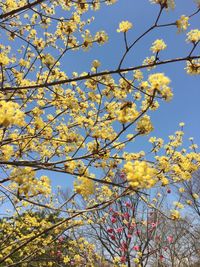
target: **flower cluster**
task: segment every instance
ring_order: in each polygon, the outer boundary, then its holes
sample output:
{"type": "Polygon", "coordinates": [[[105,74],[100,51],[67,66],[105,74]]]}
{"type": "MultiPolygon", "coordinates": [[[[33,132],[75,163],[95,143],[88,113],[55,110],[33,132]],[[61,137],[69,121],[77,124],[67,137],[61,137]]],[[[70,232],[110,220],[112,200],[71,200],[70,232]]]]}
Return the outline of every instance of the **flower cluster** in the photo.
{"type": "Polygon", "coordinates": [[[175,1],[173,0],[150,0],[150,2],[152,2],[154,4],[159,4],[165,8],[168,9],[170,8],[173,9],[175,8],[175,1]]]}
{"type": "Polygon", "coordinates": [[[138,115],[139,114],[137,110],[136,109],[136,105],[133,103],[129,104],[126,104],[120,108],[120,109],[116,111],[117,118],[121,123],[125,123],[133,121],[138,115]]]}
{"type": "Polygon", "coordinates": [[[177,220],[181,218],[180,212],[179,211],[174,209],[175,210],[171,210],[171,212],[170,216],[172,220],[177,220]]]}
{"type": "Polygon", "coordinates": [[[189,17],[184,15],[182,15],[179,20],[176,21],[176,25],[178,29],[178,32],[184,31],[187,30],[187,29],[189,26],[190,25],[188,21],[189,21],[189,17]]]}
{"type": "Polygon", "coordinates": [[[39,194],[48,195],[52,192],[51,191],[50,181],[48,177],[43,175],[38,180],[35,176],[35,171],[31,170],[33,169],[29,167],[26,167],[22,168],[14,168],[10,176],[10,180],[13,181],[12,186],[12,188],[17,190],[18,194],[21,196],[29,197],[31,196],[35,196],[39,194]]]}
{"type": "Polygon", "coordinates": [[[157,73],[149,75],[148,80],[148,81],[150,85],[150,91],[152,91],[156,90],[165,100],[170,101],[173,96],[173,94],[170,87],[169,88],[170,80],[170,79],[162,73],[157,73]]]}
{"type": "Polygon", "coordinates": [[[196,43],[200,41],[200,30],[196,29],[195,29],[191,30],[191,31],[187,33],[187,41],[192,43],[196,43]]]}
{"type": "Polygon", "coordinates": [[[117,32],[126,32],[132,28],[133,26],[131,22],[127,21],[123,21],[119,23],[119,29],[118,27],[117,32]]]}
{"type": "Polygon", "coordinates": [[[186,68],[187,73],[191,75],[199,75],[200,73],[200,59],[194,59],[191,61],[187,61],[186,64],[187,64],[185,70],[186,68]]]}
{"type": "Polygon", "coordinates": [[[24,112],[20,110],[20,105],[11,101],[8,101],[0,100],[0,126],[8,127],[8,126],[12,125],[23,126],[25,122],[24,123],[24,119],[25,115],[24,112]]]}
{"type": "Polygon", "coordinates": [[[162,39],[159,39],[155,40],[150,49],[151,49],[153,53],[157,53],[161,51],[166,49],[167,47],[167,46],[163,40],[162,39]]]}
{"type": "Polygon", "coordinates": [[[124,172],[126,173],[127,179],[131,187],[136,188],[150,188],[155,185],[156,181],[157,183],[156,173],[157,173],[155,169],[151,167],[148,163],[144,161],[139,161],[137,160],[133,162],[128,161],[124,166],[124,172]]]}
{"type": "MultiPolygon", "coordinates": [[[[82,195],[85,199],[86,198],[91,195],[95,192],[95,185],[93,181],[94,180],[88,179],[88,177],[83,176],[79,176],[81,177],[78,177],[74,184],[74,189],[76,193],[77,191],[77,193],[82,195]]],[[[90,176],[92,177],[93,175],[91,174],[90,176]]]]}
{"type": "Polygon", "coordinates": [[[144,115],[139,121],[137,124],[136,129],[140,134],[145,134],[143,135],[149,134],[152,130],[153,132],[153,126],[151,122],[150,117],[148,115],[144,115]]]}

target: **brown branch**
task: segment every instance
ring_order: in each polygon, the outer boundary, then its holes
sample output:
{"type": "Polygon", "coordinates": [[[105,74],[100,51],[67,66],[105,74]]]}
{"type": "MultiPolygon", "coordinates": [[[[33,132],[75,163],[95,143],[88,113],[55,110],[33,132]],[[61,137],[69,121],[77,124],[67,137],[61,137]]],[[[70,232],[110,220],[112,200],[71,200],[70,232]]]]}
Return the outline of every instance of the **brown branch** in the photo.
{"type": "Polygon", "coordinates": [[[4,13],[0,15],[0,19],[4,19],[8,17],[16,14],[20,12],[35,6],[39,4],[40,4],[46,0],[37,0],[35,1],[31,3],[30,4],[28,0],[28,4],[25,5],[16,9],[10,11],[6,13],[4,13]]]}
{"type": "Polygon", "coordinates": [[[157,66],[172,63],[186,61],[190,61],[194,59],[199,59],[200,57],[200,55],[196,56],[192,56],[190,57],[188,56],[180,58],[170,59],[150,64],[140,65],[141,66],[123,68],[112,70],[103,71],[98,73],[89,73],[85,75],[79,77],[71,78],[66,79],[58,81],[48,83],[31,85],[30,86],[12,87],[6,87],[2,90],[0,90],[1,91],[6,92],[4,91],[21,90],[25,90],[29,89],[42,88],[51,86],[60,85],[67,83],[89,79],[96,77],[105,76],[103,75],[117,74],[125,72],[130,71],[147,68],[155,66],[157,66]]]}

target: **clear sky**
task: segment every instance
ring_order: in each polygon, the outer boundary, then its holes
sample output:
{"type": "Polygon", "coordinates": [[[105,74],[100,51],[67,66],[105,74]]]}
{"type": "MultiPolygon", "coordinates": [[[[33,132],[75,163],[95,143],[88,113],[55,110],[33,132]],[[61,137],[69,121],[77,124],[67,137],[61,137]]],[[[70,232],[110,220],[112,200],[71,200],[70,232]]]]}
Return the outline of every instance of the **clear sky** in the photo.
{"type": "MultiPolygon", "coordinates": [[[[128,20],[133,23],[134,27],[128,34],[128,41],[131,42],[152,25],[159,11],[159,6],[150,4],[148,0],[118,0],[116,4],[111,6],[103,6],[99,11],[90,13],[91,16],[95,16],[95,19],[91,26],[91,34],[99,30],[105,30],[109,36],[109,42],[101,47],[95,46],[87,52],[73,52],[66,55],[62,61],[63,67],[69,74],[75,71],[80,72],[90,70],[91,63],[95,58],[102,62],[101,70],[106,69],[115,69],[124,51],[123,35],[116,32],[119,23],[123,20],[128,20]]],[[[164,72],[172,81],[171,85],[173,89],[174,96],[171,102],[163,102],[158,110],[151,113],[152,118],[155,130],[150,135],[163,138],[167,141],[167,136],[174,133],[178,128],[180,122],[185,122],[185,144],[189,145],[188,138],[193,136],[196,143],[200,145],[200,80],[199,76],[191,76],[187,75],[184,69],[186,63],[176,63],[168,65],[161,66],[155,70],[158,72],[164,72]]],[[[200,14],[190,20],[191,25],[187,31],[177,35],[177,28],[173,26],[166,28],[157,29],[149,34],[140,42],[135,47],[127,57],[127,59],[124,63],[123,67],[135,66],[141,63],[145,57],[151,55],[149,49],[152,43],[156,39],[161,38],[168,44],[168,49],[162,52],[160,59],[167,59],[186,56],[191,49],[191,45],[185,42],[187,32],[192,29],[199,28],[200,24],[200,14]]],[[[182,15],[188,15],[192,13],[196,10],[196,4],[191,0],[177,0],[175,10],[165,11],[160,20],[160,24],[174,22],[182,15]]],[[[49,177],[54,177],[52,184],[59,184],[65,187],[71,185],[71,181],[66,181],[62,175],[53,173],[49,177]]],[[[145,150],[146,145],[142,137],[139,142],[128,147],[128,150],[132,152],[141,150],[145,150]]],[[[194,54],[200,54],[199,47],[194,54]]]]}

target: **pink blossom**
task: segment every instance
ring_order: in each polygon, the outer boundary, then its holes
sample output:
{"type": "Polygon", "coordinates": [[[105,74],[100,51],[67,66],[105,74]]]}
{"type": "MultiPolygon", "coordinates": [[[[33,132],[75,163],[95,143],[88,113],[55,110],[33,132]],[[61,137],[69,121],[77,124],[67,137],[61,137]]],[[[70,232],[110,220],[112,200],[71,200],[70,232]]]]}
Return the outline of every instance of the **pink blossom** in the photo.
{"type": "Polygon", "coordinates": [[[128,212],[126,212],[122,215],[125,219],[129,220],[130,216],[128,212]]]}
{"type": "Polygon", "coordinates": [[[125,263],[126,261],[126,257],[124,256],[122,256],[120,260],[122,262],[120,263],[125,263]]]}
{"type": "Polygon", "coordinates": [[[112,233],[113,232],[113,228],[108,228],[107,231],[108,233],[112,233]]]}
{"type": "Polygon", "coordinates": [[[138,235],[138,237],[141,233],[140,229],[139,231],[138,229],[136,232],[135,230],[135,235],[138,235]]]}
{"type": "Polygon", "coordinates": [[[119,212],[113,211],[114,212],[113,217],[117,218],[115,217],[119,216],[119,212]]]}
{"type": "Polygon", "coordinates": [[[120,227],[116,229],[117,234],[118,233],[121,233],[123,231],[123,227],[120,227]]]}
{"type": "Polygon", "coordinates": [[[126,203],[125,201],[125,206],[127,207],[131,207],[131,203],[127,201],[126,203]]]}
{"type": "Polygon", "coordinates": [[[116,239],[114,235],[110,235],[110,237],[113,241],[114,240],[116,239]]]}
{"type": "Polygon", "coordinates": [[[58,240],[61,244],[64,240],[64,237],[60,236],[58,239],[58,240]]]}
{"type": "Polygon", "coordinates": [[[161,255],[159,257],[162,262],[164,258],[164,257],[165,256],[161,255]]]}
{"type": "Polygon", "coordinates": [[[128,247],[126,242],[122,242],[122,247],[121,245],[122,249],[123,250],[125,250],[123,251],[127,250],[128,247]]]}
{"type": "Polygon", "coordinates": [[[151,223],[151,227],[154,228],[157,226],[157,223],[151,223]]]}
{"type": "Polygon", "coordinates": [[[122,246],[120,249],[120,251],[125,252],[126,250],[127,249],[122,246]]]}
{"type": "Polygon", "coordinates": [[[118,220],[114,217],[112,217],[111,220],[112,223],[114,223],[118,220]]]}
{"type": "Polygon", "coordinates": [[[132,223],[129,228],[132,230],[136,227],[136,224],[134,223],[132,223]]]}
{"type": "Polygon", "coordinates": [[[167,239],[169,243],[172,243],[173,241],[173,237],[172,236],[168,236],[167,239]]]}
{"type": "Polygon", "coordinates": [[[120,178],[124,180],[125,180],[126,176],[124,172],[121,172],[120,174],[120,178]]]}
{"type": "Polygon", "coordinates": [[[156,235],[158,236],[155,237],[156,241],[160,241],[160,236],[156,235]]]}
{"type": "Polygon", "coordinates": [[[57,255],[58,257],[62,255],[62,253],[59,249],[57,252],[57,255]]]}
{"type": "Polygon", "coordinates": [[[132,248],[136,251],[139,251],[139,246],[136,245],[132,248]]]}

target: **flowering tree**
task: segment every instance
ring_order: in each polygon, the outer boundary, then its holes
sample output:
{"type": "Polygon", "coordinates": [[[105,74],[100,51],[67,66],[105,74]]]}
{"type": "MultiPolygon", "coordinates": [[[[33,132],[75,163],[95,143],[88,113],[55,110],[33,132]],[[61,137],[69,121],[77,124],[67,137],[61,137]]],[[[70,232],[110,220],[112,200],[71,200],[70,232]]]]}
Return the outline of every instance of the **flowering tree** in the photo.
{"type": "Polygon", "coordinates": [[[199,220],[200,212],[200,203],[199,199],[200,189],[200,183],[199,179],[200,175],[200,171],[199,170],[193,174],[192,179],[188,180],[190,181],[185,181],[183,182],[183,186],[179,188],[179,194],[182,201],[185,205],[189,206],[192,211],[197,215],[197,220],[199,220]]]}
{"type": "Polygon", "coordinates": [[[192,266],[199,261],[199,251],[200,247],[199,238],[199,223],[193,221],[194,217],[191,219],[186,215],[179,220],[170,220],[167,205],[167,192],[151,194],[152,199],[148,198],[150,205],[146,205],[138,195],[134,195],[119,199],[106,209],[88,214],[88,226],[84,233],[85,236],[89,236],[93,243],[96,241],[103,252],[102,253],[108,262],[113,262],[118,266],[132,266],[136,265],[145,266],[192,266]]]}
{"type": "MultiPolygon", "coordinates": [[[[154,187],[159,188],[188,181],[199,167],[200,156],[194,143],[190,152],[183,148],[183,123],[180,124],[180,128],[165,144],[162,138],[150,137],[149,142],[153,145],[149,151],[129,152],[131,142],[152,132],[153,128],[149,112],[157,110],[163,101],[170,101],[173,96],[170,78],[160,70],[162,66],[184,61],[186,74],[197,75],[200,71],[200,57],[197,52],[200,39],[200,30],[191,27],[193,18],[199,15],[200,2],[196,0],[196,8],[191,14],[183,15],[174,21],[161,23],[162,17],[175,8],[175,0],[150,0],[158,10],[153,22],[146,31],[131,39],[130,34],[134,29],[132,21],[121,21],[116,29],[123,41],[122,55],[116,67],[105,69],[104,63],[94,58],[91,63],[91,68],[80,73],[72,68],[68,70],[65,61],[68,55],[90,51],[97,46],[103,46],[108,40],[108,34],[103,30],[93,33],[94,19],[93,14],[97,10],[116,3],[116,0],[37,0],[33,1],[3,0],[0,4],[1,9],[0,20],[1,35],[0,52],[0,165],[1,169],[0,188],[2,205],[9,203],[14,209],[13,219],[2,221],[3,234],[8,241],[12,232],[13,240],[9,242],[3,241],[1,245],[0,262],[3,266],[18,266],[19,262],[27,267],[26,257],[32,256],[31,247],[39,247],[39,254],[46,253],[46,249],[54,239],[50,233],[59,234],[80,225],[84,228],[84,221],[82,216],[105,209],[114,203],[135,193],[146,205],[150,205],[144,194],[154,187]],[[182,34],[187,31],[185,39],[191,49],[180,57],[165,57],[167,45],[163,39],[157,39],[149,46],[143,48],[150,52],[148,57],[141,55],[140,63],[126,66],[126,62],[133,55],[135,47],[146,37],[153,32],[174,28],[182,34]],[[59,203],[52,192],[49,173],[63,174],[63,177],[75,178],[74,191],[64,203],[59,203]],[[41,220],[34,211],[48,209],[50,213],[57,214],[58,222],[49,223],[48,216],[41,220]],[[84,199],[86,205],[79,210],[80,197],[84,199]],[[24,231],[24,222],[28,220],[32,224],[24,231]],[[121,171],[121,180],[114,179],[121,171]],[[32,231],[36,227],[38,231],[32,231]]],[[[93,266],[93,255],[87,259],[87,263],[81,260],[79,255],[75,253],[60,254],[59,264],[66,266],[72,263],[77,266],[93,266]]],[[[172,220],[180,218],[179,210],[183,206],[177,201],[169,216],[172,220]]],[[[53,256],[48,266],[55,266],[59,263],[53,256]]],[[[47,262],[40,261],[37,266],[47,266],[47,262]]],[[[142,265],[141,260],[129,264],[142,265]]],[[[70,249],[74,251],[73,242],[70,249]]],[[[93,247],[87,249],[93,252],[93,247]]]]}

